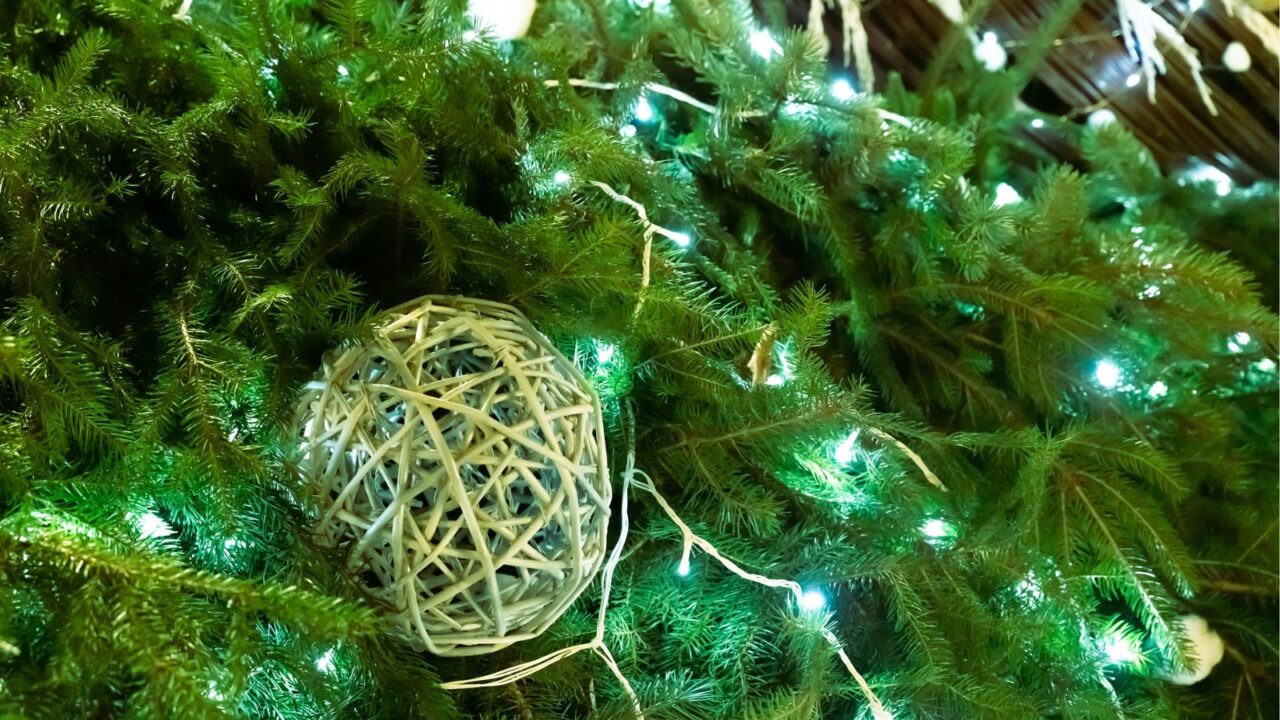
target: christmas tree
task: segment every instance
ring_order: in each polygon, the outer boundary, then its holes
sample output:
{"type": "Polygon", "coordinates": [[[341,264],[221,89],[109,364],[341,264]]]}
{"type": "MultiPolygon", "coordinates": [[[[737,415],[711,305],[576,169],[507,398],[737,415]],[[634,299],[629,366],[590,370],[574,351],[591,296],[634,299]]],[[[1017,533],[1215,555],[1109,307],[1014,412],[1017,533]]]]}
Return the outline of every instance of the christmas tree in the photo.
{"type": "MultiPolygon", "coordinates": [[[[1275,184],[1239,188],[1167,175],[1121,122],[1080,123],[1028,110],[1017,97],[1082,2],[1065,0],[1007,70],[986,52],[942,52],[918,93],[886,75],[878,95],[832,66],[816,33],[786,26],[782,3],[699,0],[543,0],[526,35],[523,2],[478,17],[460,0],[28,0],[0,5],[0,716],[7,718],[1269,718],[1277,707],[1277,319],[1254,277],[1273,277],[1278,223],[1275,184]],[[428,652],[393,624],[347,547],[316,531],[332,500],[308,482],[298,399],[340,352],[378,342],[388,309],[426,295],[483,299],[516,307],[597,395],[608,456],[608,550],[579,598],[543,632],[490,653],[454,657],[428,652]],[[1069,167],[1018,131],[1032,122],[1082,159],[1069,167]]],[[[955,46],[988,3],[938,2],[958,14],[955,46]]]]}

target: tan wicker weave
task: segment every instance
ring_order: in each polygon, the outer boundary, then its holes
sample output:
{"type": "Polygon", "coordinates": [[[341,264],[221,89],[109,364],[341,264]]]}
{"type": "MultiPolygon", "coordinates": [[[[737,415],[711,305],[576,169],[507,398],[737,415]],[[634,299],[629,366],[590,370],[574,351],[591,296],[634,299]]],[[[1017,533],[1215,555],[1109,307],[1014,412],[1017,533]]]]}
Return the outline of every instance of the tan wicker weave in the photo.
{"type": "Polygon", "coordinates": [[[552,624],[588,585],[603,563],[611,495],[599,400],[581,373],[511,306],[465,298],[430,296],[393,309],[372,343],[347,350],[308,386],[299,408],[304,443],[302,471],[328,507],[319,528],[329,542],[349,552],[349,562],[370,594],[394,607],[394,620],[418,646],[441,656],[486,654],[539,634],[552,624]]]}

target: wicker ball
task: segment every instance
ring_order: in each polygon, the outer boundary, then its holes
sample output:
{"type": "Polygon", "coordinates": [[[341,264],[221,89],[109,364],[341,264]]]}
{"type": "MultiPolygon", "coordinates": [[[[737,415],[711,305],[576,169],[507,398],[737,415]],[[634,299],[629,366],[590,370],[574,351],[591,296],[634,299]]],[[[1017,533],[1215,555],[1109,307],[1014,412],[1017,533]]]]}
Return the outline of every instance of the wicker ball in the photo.
{"type": "Polygon", "coordinates": [[[497,303],[454,297],[428,296],[392,310],[372,341],[345,351],[308,386],[299,410],[304,453],[300,468],[326,509],[319,527],[326,541],[348,552],[349,564],[369,593],[392,608],[394,622],[420,648],[445,656],[480,655],[541,634],[560,616],[592,580],[604,561],[611,494],[599,400],[582,374],[513,308],[497,303]]]}

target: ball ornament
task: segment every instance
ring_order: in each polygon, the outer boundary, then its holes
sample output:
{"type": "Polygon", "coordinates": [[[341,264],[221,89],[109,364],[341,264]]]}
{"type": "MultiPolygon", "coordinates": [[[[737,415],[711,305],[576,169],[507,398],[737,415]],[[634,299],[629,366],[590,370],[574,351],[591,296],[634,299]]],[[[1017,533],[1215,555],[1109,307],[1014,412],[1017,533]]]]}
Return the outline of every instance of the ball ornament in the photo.
{"type": "Polygon", "coordinates": [[[395,625],[420,648],[445,656],[480,655],[541,634],[563,613],[591,581],[604,562],[611,495],[600,402],[583,375],[513,308],[492,302],[454,297],[429,296],[392,309],[368,342],[336,354],[306,389],[298,412],[304,452],[299,468],[325,510],[318,527],[325,541],[345,552],[350,567],[370,596],[388,607],[395,625]]]}

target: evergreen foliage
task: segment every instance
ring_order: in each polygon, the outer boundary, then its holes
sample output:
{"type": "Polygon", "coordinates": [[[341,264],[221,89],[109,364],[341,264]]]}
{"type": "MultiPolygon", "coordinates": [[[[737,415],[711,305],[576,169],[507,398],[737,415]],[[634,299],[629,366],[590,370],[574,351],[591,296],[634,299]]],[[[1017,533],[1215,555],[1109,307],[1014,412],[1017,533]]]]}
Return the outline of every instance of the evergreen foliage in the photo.
{"type": "Polygon", "coordinates": [[[1253,278],[1275,276],[1276,189],[1263,186],[1219,198],[1212,187],[1179,184],[1119,125],[1089,128],[1045,117],[1082,160],[1071,168],[1046,157],[1018,134],[1033,116],[1013,102],[1029,69],[987,75],[961,52],[942,57],[917,95],[893,79],[884,96],[832,97],[825,60],[808,35],[775,27],[776,53],[753,50],[751,7],[737,0],[543,0],[531,38],[510,44],[473,37],[460,0],[196,0],[183,20],[175,0],[29,0],[0,4],[0,716],[7,718],[628,718],[631,706],[610,673],[585,652],[509,687],[449,694],[438,683],[505,667],[591,636],[599,592],[593,588],[545,636],[490,656],[442,662],[388,635],[333,553],[310,535],[315,501],[295,479],[294,399],[327,350],[362,338],[379,310],[427,293],[455,293],[514,303],[587,370],[608,406],[616,468],[626,451],[622,408],[635,409],[637,462],[695,530],[750,569],[825,589],[828,612],[801,613],[779,592],[740,581],[696,553],[688,577],[677,575],[680,533],[642,496],[634,500],[632,536],[616,577],[606,639],[650,718],[825,718],[870,716],[822,631],[832,630],[897,718],[1274,718],[1277,664],[1277,320],[1253,278]],[[1206,682],[1181,688],[1159,678],[1187,660],[1178,614],[1200,613],[1228,644],[1227,656],[1206,682]],[[597,182],[644,205],[652,222],[689,237],[687,247],[654,234],[646,287],[644,223],[597,182]],[[1119,632],[1140,643],[1146,663],[1113,663],[1104,647],[1119,632]],[[911,448],[947,487],[942,493],[889,436],[911,448]],[[1023,193],[1022,202],[994,203],[1000,182],[1023,193]],[[712,108],[653,91],[650,82],[678,89],[712,108]]]}

